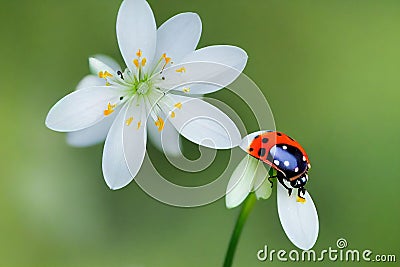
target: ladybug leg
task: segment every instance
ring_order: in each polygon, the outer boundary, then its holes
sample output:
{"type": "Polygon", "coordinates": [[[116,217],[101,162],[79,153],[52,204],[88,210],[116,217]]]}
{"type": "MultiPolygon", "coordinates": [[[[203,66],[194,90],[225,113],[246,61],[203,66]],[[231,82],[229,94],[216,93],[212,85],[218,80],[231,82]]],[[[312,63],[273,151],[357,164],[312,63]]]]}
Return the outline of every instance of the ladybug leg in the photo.
{"type": "Polygon", "coordinates": [[[273,182],[272,178],[277,178],[276,174],[275,176],[272,176],[268,177],[268,181],[269,181],[271,185],[271,189],[273,186],[273,182]]]}
{"type": "Polygon", "coordinates": [[[302,196],[304,196],[306,189],[303,187],[299,188],[298,187],[298,191],[297,202],[299,202],[303,203],[307,200],[302,196]]]}
{"type": "Polygon", "coordinates": [[[273,183],[272,178],[277,178],[277,175],[274,175],[274,169],[272,168],[270,168],[268,172],[269,175],[268,180],[270,183],[271,184],[271,188],[273,187],[273,183]]]}
{"type": "Polygon", "coordinates": [[[288,187],[284,182],[282,177],[277,177],[278,180],[285,188],[286,189],[288,190],[288,195],[291,196],[292,192],[293,189],[288,187]]]}
{"type": "Polygon", "coordinates": [[[306,189],[304,187],[302,188],[301,189],[303,196],[305,195],[306,189]]]}

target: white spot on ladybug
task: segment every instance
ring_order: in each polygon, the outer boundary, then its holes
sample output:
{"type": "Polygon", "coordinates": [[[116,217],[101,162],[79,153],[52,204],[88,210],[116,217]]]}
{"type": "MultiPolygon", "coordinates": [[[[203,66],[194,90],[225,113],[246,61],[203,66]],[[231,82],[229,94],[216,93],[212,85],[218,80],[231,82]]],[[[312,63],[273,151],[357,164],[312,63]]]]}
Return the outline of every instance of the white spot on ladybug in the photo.
{"type": "Polygon", "coordinates": [[[284,164],[287,168],[289,165],[289,161],[284,161],[284,164]]]}
{"type": "Polygon", "coordinates": [[[285,145],[281,147],[285,150],[287,150],[287,146],[285,145]]]}
{"type": "Polygon", "coordinates": [[[299,168],[297,166],[294,170],[294,172],[298,172],[299,170],[299,168]]]}
{"type": "Polygon", "coordinates": [[[303,161],[306,161],[306,157],[304,155],[303,157],[303,161]]]}
{"type": "Polygon", "coordinates": [[[274,164],[278,166],[280,164],[279,160],[274,160],[274,164]]]}

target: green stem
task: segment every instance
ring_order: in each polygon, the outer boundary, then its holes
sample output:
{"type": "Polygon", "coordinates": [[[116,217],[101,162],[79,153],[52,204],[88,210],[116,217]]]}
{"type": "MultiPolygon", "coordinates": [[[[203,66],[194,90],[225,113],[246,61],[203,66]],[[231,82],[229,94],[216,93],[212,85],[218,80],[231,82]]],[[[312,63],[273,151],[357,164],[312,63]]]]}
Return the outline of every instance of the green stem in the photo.
{"type": "Polygon", "coordinates": [[[228,249],[226,255],[223,267],[231,267],[232,265],[234,256],[238,242],[245,223],[250,213],[251,212],[256,201],[256,197],[254,193],[250,193],[249,195],[244,202],[241,211],[237,220],[235,226],[233,233],[232,233],[228,249]]]}

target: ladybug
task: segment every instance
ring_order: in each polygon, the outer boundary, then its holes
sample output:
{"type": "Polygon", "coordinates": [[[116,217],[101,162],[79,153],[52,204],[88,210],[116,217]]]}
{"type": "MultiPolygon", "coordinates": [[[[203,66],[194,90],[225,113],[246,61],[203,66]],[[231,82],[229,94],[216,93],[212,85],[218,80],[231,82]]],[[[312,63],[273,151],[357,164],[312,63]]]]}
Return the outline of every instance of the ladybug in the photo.
{"type": "Polygon", "coordinates": [[[271,178],[276,178],[288,191],[289,196],[291,195],[293,188],[298,188],[298,201],[303,202],[306,200],[300,194],[305,194],[305,190],[304,186],[306,185],[308,178],[308,172],[311,167],[309,159],[303,147],[296,140],[281,132],[271,131],[267,131],[256,135],[253,140],[250,141],[250,145],[247,149],[247,153],[268,165],[276,170],[276,176],[268,177],[272,188],[272,183],[271,178]],[[284,181],[286,181],[290,183],[291,188],[286,185],[284,181]]]}

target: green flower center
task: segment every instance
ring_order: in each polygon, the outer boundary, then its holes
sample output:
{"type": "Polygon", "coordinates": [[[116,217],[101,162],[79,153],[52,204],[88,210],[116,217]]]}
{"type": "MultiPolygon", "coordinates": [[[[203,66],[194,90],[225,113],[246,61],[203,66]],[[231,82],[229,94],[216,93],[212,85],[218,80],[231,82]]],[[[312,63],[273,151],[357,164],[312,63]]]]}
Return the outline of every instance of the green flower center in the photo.
{"type": "Polygon", "coordinates": [[[153,85],[151,81],[149,80],[143,80],[134,85],[133,91],[140,95],[146,95],[150,93],[153,87],[153,85]]]}

